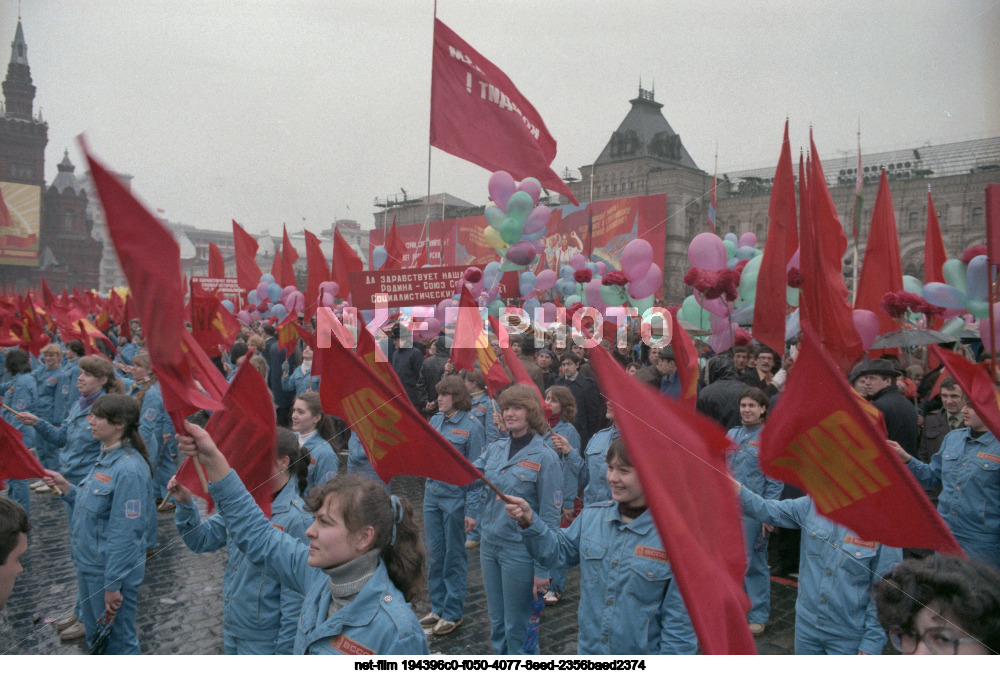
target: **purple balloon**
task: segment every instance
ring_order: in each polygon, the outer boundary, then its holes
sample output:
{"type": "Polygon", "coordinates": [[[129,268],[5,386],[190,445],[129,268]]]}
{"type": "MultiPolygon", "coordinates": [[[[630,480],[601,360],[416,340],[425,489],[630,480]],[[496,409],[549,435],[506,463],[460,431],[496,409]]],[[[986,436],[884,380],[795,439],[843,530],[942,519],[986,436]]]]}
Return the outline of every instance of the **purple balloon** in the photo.
{"type": "Polygon", "coordinates": [[[853,310],[853,321],[858,334],[862,342],[863,349],[869,350],[879,334],[879,322],[878,318],[874,312],[867,310],[853,310]]]}
{"type": "Polygon", "coordinates": [[[256,289],[257,291],[258,297],[262,298],[267,297],[267,290],[271,282],[261,281],[258,285],[256,289]]]}
{"type": "Polygon", "coordinates": [[[551,216],[551,209],[547,206],[541,205],[535,207],[529,214],[525,221],[524,234],[528,235],[533,234],[545,228],[551,216]]]}
{"type": "Polygon", "coordinates": [[[987,301],[988,297],[988,261],[986,255],[978,255],[969,262],[967,269],[967,279],[966,284],[968,297],[974,300],[987,301]]]}
{"type": "Polygon", "coordinates": [[[709,232],[704,232],[697,235],[689,244],[688,255],[691,267],[703,268],[712,271],[717,271],[726,268],[727,254],[724,242],[717,236],[709,232]]]}
{"type": "Polygon", "coordinates": [[[576,253],[570,258],[569,265],[575,270],[581,270],[586,266],[587,260],[581,253],[576,253]]]}
{"type": "Polygon", "coordinates": [[[554,322],[557,318],[557,308],[555,304],[551,302],[547,302],[542,304],[543,316],[545,321],[549,323],[554,322]]]}
{"type": "Polygon", "coordinates": [[[549,269],[545,269],[537,274],[535,289],[539,291],[545,291],[551,289],[555,284],[558,279],[557,273],[553,270],[549,269]]]}
{"type": "Polygon", "coordinates": [[[965,309],[967,298],[965,294],[948,284],[936,282],[932,282],[924,285],[922,292],[922,296],[931,304],[941,307],[958,310],[965,309]]]}
{"type": "Polygon", "coordinates": [[[786,267],[786,273],[794,268],[801,269],[800,264],[800,250],[801,249],[797,248],[790,259],[786,267]]]}
{"type": "MultiPolygon", "coordinates": [[[[630,282],[645,278],[649,269],[653,262],[653,249],[649,242],[641,238],[637,238],[626,245],[620,259],[621,268],[630,282]]],[[[648,294],[640,296],[646,297],[648,294]]]]}
{"type": "Polygon", "coordinates": [[[516,191],[521,191],[525,192],[531,196],[533,204],[537,204],[541,193],[541,187],[539,182],[533,178],[528,178],[517,184],[516,191]]]}
{"type": "Polygon", "coordinates": [[[524,266],[528,264],[533,260],[537,253],[536,249],[532,242],[524,241],[519,241],[508,248],[506,254],[506,258],[515,265],[524,266]]]}
{"type": "Polygon", "coordinates": [[[640,299],[645,298],[655,293],[663,284],[663,275],[659,266],[654,263],[650,265],[645,275],[640,279],[632,281],[628,284],[628,293],[634,299],[640,299]]]}
{"type": "Polygon", "coordinates": [[[507,209],[507,203],[510,197],[517,191],[517,187],[511,175],[505,171],[500,171],[495,173],[490,177],[488,185],[488,191],[493,202],[502,210],[506,213],[507,209]]]}

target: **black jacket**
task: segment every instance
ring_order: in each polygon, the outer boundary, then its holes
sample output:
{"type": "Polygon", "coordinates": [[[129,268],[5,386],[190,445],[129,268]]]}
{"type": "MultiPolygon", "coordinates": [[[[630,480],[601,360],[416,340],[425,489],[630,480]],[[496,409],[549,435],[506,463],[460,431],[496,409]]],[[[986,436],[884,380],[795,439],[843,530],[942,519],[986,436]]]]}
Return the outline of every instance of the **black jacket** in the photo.
{"type": "Polygon", "coordinates": [[[413,347],[395,349],[391,356],[391,365],[399,377],[405,391],[414,406],[418,411],[422,411],[424,405],[423,392],[419,390],[418,381],[424,359],[420,351],[413,347]]]}
{"type": "Polygon", "coordinates": [[[919,429],[916,409],[912,403],[908,401],[893,383],[871,397],[872,404],[881,411],[884,417],[889,439],[895,441],[909,454],[916,456],[919,443],[919,429]]]}
{"type": "Polygon", "coordinates": [[[748,385],[737,380],[735,367],[731,359],[727,356],[715,356],[708,362],[708,379],[710,383],[699,391],[696,406],[697,411],[716,420],[723,428],[727,430],[739,425],[741,421],[739,410],[739,397],[748,385]]]}
{"type": "Polygon", "coordinates": [[[601,428],[604,420],[604,406],[596,382],[582,374],[578,373],[575,379],[571,381],[562,375],[555,381],[555,385],[566,386],[572,393],[577,405],[577,413],[573,423],[581,438],[581,447],[584,448],[592,435],[601,428]]]}

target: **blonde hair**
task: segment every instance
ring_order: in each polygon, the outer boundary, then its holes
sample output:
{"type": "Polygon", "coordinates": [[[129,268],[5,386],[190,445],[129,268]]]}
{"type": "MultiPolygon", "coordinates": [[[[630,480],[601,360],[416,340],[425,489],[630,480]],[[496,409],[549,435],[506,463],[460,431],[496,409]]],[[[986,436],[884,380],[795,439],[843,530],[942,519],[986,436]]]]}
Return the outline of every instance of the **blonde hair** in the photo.
{"type": "Polygon", "coordinates": [[[545,419],[537,389],[531,386],[518,384],[511,386],[500,393],[498,402],[501,412],[509,407],[523,407],[526,411],[526,420],[530,429],[539,435],[544,436],[550,432],[550,427],[545,419]]]}

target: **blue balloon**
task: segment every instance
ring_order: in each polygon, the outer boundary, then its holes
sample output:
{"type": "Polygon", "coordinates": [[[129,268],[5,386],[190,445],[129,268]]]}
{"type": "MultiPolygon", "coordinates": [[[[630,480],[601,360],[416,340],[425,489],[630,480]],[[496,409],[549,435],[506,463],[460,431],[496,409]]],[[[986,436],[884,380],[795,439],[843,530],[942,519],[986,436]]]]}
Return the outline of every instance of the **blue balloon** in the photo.
{"type": "Polygon", "coordinates": [[[750,246],[742,246],[737,249],[736,253],[736,257],[740,259],[744,259],[748,260],[753,258],[756,254],[756,249],[750,246]]]}
{"type": "Polygon", "coordinates": [[[573,275],[575,271],[572,266],[567,264],[560,267],[559,274],[560,278],[569,280],[573,280],[573,275]]]}
{"type": "Polygon", "coordinates": [[[532,299],[525,301],[522,308],[528,315],[531,320],[534,320],[534,312],[541,307],[541,303],[536,299],[532,299]]]}
{"type": "Polygon", "coordinates": [[[260,282],[274,283],[276,280],[274,276],[269,273],[266,273],[261,276],[260,282]]]}
{"type": "Polygon", "coordinates": [[[388,256],[388,251],[382,246],[376,246],[372,252],[372,261],[375,269],[379,269],[386,263],[388,256]]]}
{"type": "Polygon", "coordinates": [[[594,276],[597,276],[599,271],[597,264],[593,262],[588,262],[585,267],[590,270],[594,276]]]}
{"type": "Polygon", "coordinates": [[[494,261],[487,264],[483,271],[484,277],[484,289],[490,289],[495,285],[500,276],[500,264],[498,261],[494,261]]]}
{"type": "Polygon", "coordinates": [[[537,279],[535,274],[531,272],[525,272],[519,275],[519,289],[522,296],[528,295],[534,289],[537,279]]]}
{"type": "Polygon", "coordinates": [[[257,292],[255,289],[248,292],[248,302],[255,305],[260,303],[257,292]]]}
{"type": "Polygon", "coordinates": [[[234,306],[233,302],[229,300],[224,300],[221,303],[230,313],[234,312],[235,307],[234,306]]]}
{"type": "Polygon", "coordinates": [[[281,286],[273,282],[268,285],[267,291],[267,295],[271,302],[277,302],[280,300],[283,290],[281,286]]]}
{"type": "Polygon", "coordinates": [[[280,320],[282,320],[288,315],[288,311],[286,307],[282,304],[278,303],[273,305],[271,309],[271,314],[276,317],[280,320]]]}
{"type": "Polygon", "coordinates": [[[737,235],[734,233],[730,232],[725,235],[724,240],[728,240],[733,242],[733,243],[738,245],[738,240],[739,242],[737,235]]]}

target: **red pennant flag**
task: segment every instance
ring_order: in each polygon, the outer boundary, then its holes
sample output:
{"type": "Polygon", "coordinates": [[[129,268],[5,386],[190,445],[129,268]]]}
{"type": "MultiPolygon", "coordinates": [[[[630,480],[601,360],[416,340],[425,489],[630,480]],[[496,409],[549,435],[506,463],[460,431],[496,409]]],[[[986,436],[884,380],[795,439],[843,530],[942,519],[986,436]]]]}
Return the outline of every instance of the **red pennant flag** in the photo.
{"type": "Polygon", "coordinates": [[[873,212],[872,220],[868,236],[854,304],[854,308],[872,311],[879,319],[879,333],[887,333],[899,328],[898,324],[881,306],[882,297],[889,292],[903,292],[903,276],[893,204],[885,170],[883,167],[873,212]]]}
{"type": "Polygon", "coordinates": [[[333,264],[330,278],[340,286],[340,296],[346,300],[350,293],[350,273],[363,271],[364,263],[339,232],[339,228],[334,227],[334,236],[333,264]]]}
{"type": "Polygon", "coordinates": [[[376,473],[386,482],[396,475],[423,476],[456,485],[466,485],[482,477],[481,473],[416,411],[400,386],[395,390],[334,336],[329,347],[319,349],[317,355],[321,362],[320,394],[324,410],[345,420],[359,438],[376,473]]]}
{"type": "Polygon", "coordinates": [[[276,325],[278,346],[284,351],[286,355],[291,353],[295,350],[299,336],[299,332],[295,327],[297,316],[293,313],[289,313],[281,322],[276,325]]]}
{"type": "Polygon", "coordinates": [[[675,312],[671,311],[672,327],[671,333],[674,357],[678,370],[678,374],[681,384],[681,394],[678,400],[688,404],[691,409],[695,408],[697,400],[697,390],[699,367],[698,353],[691,338],[680,325],[675,312]]]}
{"type": "Polygon", "coordinates": [[[51,307],[58,305],[59,301],[50,289],[45,279],[41,278],[41,287],[43,303],[46,309],[51,309],[51,307]]]}
{"type": "Polygon", "coordinates": [[[330,271],[322,251],[319,238],[307,230],[304,230],[307,258],[307,280],[305,298],[305,305],[308,310],[318,305],[320,284],[330,280],[330,271]]]}
{"type": "Polygon", "coordinates": [[[418,251],[414,256],[412,264],[412,268],[420,268],[429,264],[429,244],[426,242],[418,242],[418,251]]]}
{"type": "Polygon", "coordinates": [[[725,453],[733,444],[714,422],[629,376],[602,347],[591,350],[591,361],[603,394],[615,411],[615,419],[641,483],[643,491],[704,654],[754,654],[756,650],[745,616],[751,605],[743,590],[746,563],[741,512],[729,474],[725,453]]]}
{"type": "Polygon", "coordinates": [[[395,370],[391,366],[370,332],[363,328],[359,328],[357,342],[356,352],[359,358],[377,375],[390,386],[394,393],[404,393],[404,388],[395,370]]]}
{"type": "MultiPolygon", "coordinates": [[[[272,481],[274,475],[276,423],[272,399],[263,376],[249,362],[249,358],[238,368],[222,401],[224,409],[212,415],[205,428],[262,510],[269,518],[271,513],[272,481]]],[[[207,501],[209,512],[214,508],[213,500],[202,489],[194,465],[190,459],[186,459],[177,472],[177,479],[193,493],[207,501]]]]}
{"type": "Polygon", "coordinates": [[[959,386],[965,393],[976,413],[994,436],[1000,438],[1000,394],[991,380],[989,372],[979,367],[958,354],[932,344],[932,349],[959,386]]]}
{"type": "Polygon", "coordinates": [[[297,286],[297,282],[294,269],[294,264],[299,257],[297,252],[292,245],[284,225],[283,226],[283,239],[281,253],[281,272],[280,283],[282,287],[293,286],[297,286]]]}
{"type": "Polygon", "coordinates": [[[498,338],[505,364],[513,376],[515,383],[531,387],[538,395],[541,404],[548,418],[548,406],[544,401],[543,393],[539,390],[512,349],[506,330],[496,316],[490,315],[488,320],[492,329],[498,338]]]}
{"type": "Polygon", "coordinates": [[[300,339],[301,339],[315,352],[317,347],[316,342],[316,335],[303,326],[296,322],[291,324],[297,332],[300,339]]]}
{"type": "MultiPolygon", "coordinates": [[[[822,338],[824,346],[845,375],[864,352],[853,321],[852,309],[848,301],[848,292],[842,274],[842,259],[847,247],[847,240],[827,185],[818,153],[810,133],[811,154],[808,168],[807,213],[801,222],[800,269],[803,279],[802,285],[803,323],[808,323],[822,338]]],[[[800,189],[806,181],[800,181],[800,189]]]]}
{"type": "Polygon", "coordinates": [[[87,355],[96,355],[104,357],[104,353],[97,347],[97,340],[103,341],[114,355],[116,350],[108,338],[87,318],[79,318],[69,326],[60,326],[59,331],[64,342],[73,340],[80,341],[83,345],[87,355]]]}
{"type": "Polygon", "coordinates": [[[192,336],[210,358],[220,355],[219,345],[227,349],[231,347],[239,334],[240,328],[240,323],[223,305],[216,294],[204,291],[199,285],[191,282],[191,316],[192,336]]]}
{"type": "Polygon", "coordinates": [[[280,250],[275,250],[270,273],[275,279],[275,282],[282,286],[282,262],[280,250]]]}
{"type": "Polygon", "coordinates": [[[556,155],[556,143],[546,128],[541,116],[501,70],[481,55],[439,20],[435,18],[432,73],[430,144],[442,150],[491,171],[508,171],[517,181],[534,176],[543,187],[565,195],[575,205],[580,205],[569,187],[550,167],[556,155]]]}
{"type": "Polygon", "coordinates": [[[394,216],[393,224],[386,238],[385,244],[385,248],[387,252],[387,257],[382,269],[385,270],[395,270],[402,269],[406,251],[405,245],[399,236],[396,224],[396,217],[394,216]]]}
{"type": "Polygon", "coordinates": [[[239,286],[246,291],[255,290],[263,274],[256,262],[256,256],[259,245],[256,240],[245,231],[236,221],[232,220],[236,269],[239,286]]]}
{"type": "Polygon", "coordinates": [[[209,242],[208,276],[212,278],[225,278],[225,265],[223,255],[217,245],[213,242],[209,242]]]}
{"type": "Polygon", "coordinates": [[[45,470],[33,454],[24,445],[21,432],[16,429],[7,421],[0,418],[0,486],[6,479],[29,479],[45,477],[45,470]]]}
{"type": "Polygon", "coordinates": [[[814,399],[816,390],[823,391],[823,403],[819,405],[791,405],[766,423],[761,438],[760,464],[765,473],[774,478],[798,486],[810,495],[820,513],[852,530],[864,539],[878,541],[888,546],[929,548],[944,553],[962,555],[961,549],[917,482],[888,445],[885,431],[876,426],[872,407],[865,410],[832,360],[821,348],[811,326],[803,326],[803,336],[798,357],[787,381],[783,396],[792,401],[814,399]]]}
{"type": "Polygon", "coordinates": [[[786,119],[781,152],[773,183],[768,213],[769,217],[767,240],[759,270],[752,328],[754,338],[780,354],[784,352],[787,305],[787,265],[795,250],[795,245],[789,245],[796,239],[797,221],[796,214],[795,183],[789,138],[789,125],[786,119]]]}
{"type": "Polygon", "coordinates": [[[484,376],[490,396],[494,398],[500,390],[511,383],[498,358],[489,344],[489,340],[483,330],[480,308],[464,285],[461,292],[458,316],[454,333],[454,342],[451,352],[451,360],[457,370],[472,370],[477,361],[484,376]]]}
{"type": "Polygon", "coordinates": [[[937,282],[944,283],[943,266],[947,257],[938,219],[930,191],[928,189],[927,222],[925,237],[925,263],[924,267],[925,283],[937,282]]]}
{"type": "Polygon", "coordinates": [[[180,352],[180,361],[175,365],[165,366],[152,364],[160,384],[164,407],[170,417],[177,432],[183,432],[183,420],[200,409],[211,410],[219,410],[223,408],[222,403],[228,384],[222,374],[201,348],[191,333],[185,330],[181,333],[180,352]]]}
{"type": "Polygon", "coordinates": [[[130,322],[138,317],[133,299],[130,292],[124,299],[122,317],[120,323],[120,336],[126,340],[131,342],[132,336],[130,322]]]}

